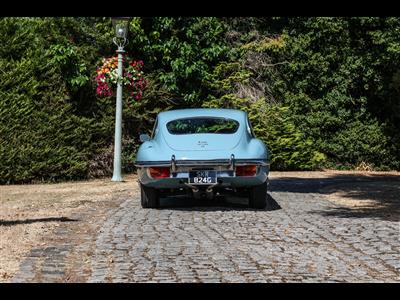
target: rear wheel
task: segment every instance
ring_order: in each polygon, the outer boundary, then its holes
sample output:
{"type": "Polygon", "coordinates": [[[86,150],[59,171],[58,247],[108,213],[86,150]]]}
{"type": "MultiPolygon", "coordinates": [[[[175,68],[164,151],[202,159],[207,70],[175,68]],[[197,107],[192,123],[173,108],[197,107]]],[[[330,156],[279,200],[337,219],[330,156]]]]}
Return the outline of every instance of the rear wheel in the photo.
{"type": "Polygon", "coordinates": [[[249,207],[257,209],[263,209],[266,207],[267,203],[267,182],[263,183],[263,184],[250,188],[249,201],[249,207]]]}
{"type": "Polygon", "coordinates": [[[142,208],[158,208],[159,206],[159,198],[157,190],[153,188],[147,187],[141,184],[140,183],[141,191],[141,202],[142,208]]]}

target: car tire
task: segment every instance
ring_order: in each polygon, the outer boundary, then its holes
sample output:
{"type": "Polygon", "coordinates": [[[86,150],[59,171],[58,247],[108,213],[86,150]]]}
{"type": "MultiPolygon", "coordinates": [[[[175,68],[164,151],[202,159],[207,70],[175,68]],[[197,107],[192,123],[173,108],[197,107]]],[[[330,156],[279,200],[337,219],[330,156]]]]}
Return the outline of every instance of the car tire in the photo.
{"type": "Polygon", "coordinates": [[[140,184],[141,190],[141,204],[142,208],[158,208],[159,206],[159,197],[156,189],[144,186],[145,185],[140,184]]]}
{"type": "Polygon", "coordinates": [[[266,182],[262,184],[251,188],[250,190],[249,201],[249,207],[252,208],[259,209],[263,209],[266,207],[267,203],[267,189],[268,183],[266,182]]]}

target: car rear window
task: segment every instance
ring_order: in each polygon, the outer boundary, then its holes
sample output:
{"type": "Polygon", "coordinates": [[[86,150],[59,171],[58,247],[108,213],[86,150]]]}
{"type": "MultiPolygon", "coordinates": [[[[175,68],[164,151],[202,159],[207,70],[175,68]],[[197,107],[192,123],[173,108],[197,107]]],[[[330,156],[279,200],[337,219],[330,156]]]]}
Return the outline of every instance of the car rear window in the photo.
{"type": "Polygon", "coordinates": [[[167,129],[169,133],[178,135],[181,134],[197,134],[201,133],[216,134],[234,134],[238,129],[240,123],[235,120],[226,118],[206,117],[196,117],[194,118],[186,118],[174,120],[167,123],[167,129]]]}

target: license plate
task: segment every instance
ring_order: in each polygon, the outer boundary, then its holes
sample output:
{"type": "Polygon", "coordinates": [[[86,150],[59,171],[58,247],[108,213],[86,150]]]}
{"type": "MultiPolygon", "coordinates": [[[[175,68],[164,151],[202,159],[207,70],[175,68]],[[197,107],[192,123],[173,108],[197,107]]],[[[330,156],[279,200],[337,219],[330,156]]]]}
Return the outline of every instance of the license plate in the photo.
{"type": "Polygon", "coordinates": [[[189,183],[196,184],[212,184],[217,182],[216,179],[217,179],[216,175],[216,171],[193,171],[189,172],[189,183]]]}

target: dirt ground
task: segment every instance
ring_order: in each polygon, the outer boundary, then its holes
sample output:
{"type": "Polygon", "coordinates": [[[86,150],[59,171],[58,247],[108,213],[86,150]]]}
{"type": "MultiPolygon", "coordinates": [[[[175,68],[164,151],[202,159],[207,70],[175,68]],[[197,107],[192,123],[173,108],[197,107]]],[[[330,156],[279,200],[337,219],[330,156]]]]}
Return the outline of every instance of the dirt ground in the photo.
{"type": "MultiPolygon", "coordinates": [[[[122,199],[133,196],[137,192],[136,175],[126,175],[123,182],[119,183],[111,182],[109,178],[80,182],[74,182],[54,184],[18,185],[6,185],[0,186],[0,282],[5,282],[17,272],[20,262],[32,248],[45,245],[53,230],[66,222],[73,222],[73,216],[80,212],[92,210],[95,219],[104,218],[107,210],[118,205],[122,199]]],[[[388,180],[381,180],[377,182],[355,182],[351,184],[336,185],[323,189],[328,201],[332,201],[344,207],[364,207],[368,209],[373,209],[388,202],[399,201],[400,189],[396,182],[388,180]]],[[[347,171],[332,171],[328,170],[321,172],[270,172],[270,178],[327,178],[342,175],[367,177],[372,176],[400,176],[400,172],[369,172],[347,171]]]]}
{"type": "Polygon", "coordinates": [[[21,261],[31,248],[46,245],[46,237],[57,227],[62,226],[62,222],[73,222],[72,215],[90,209],[98,211],[98,215],[104,214],[111,205],[119,199],[129,197],[136,188],[136,175],[127,175],[124,182],[112,183],[109,178],[82,182],[76,182],[52,184],[18,185],[6,185],[0,186],[0,282],[5,281],[14,275],[21,261]]]}

